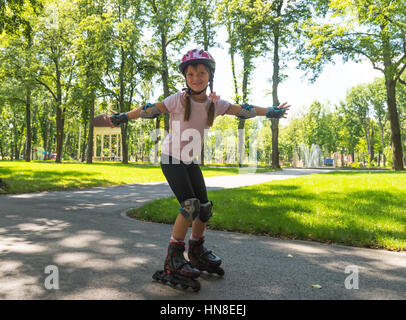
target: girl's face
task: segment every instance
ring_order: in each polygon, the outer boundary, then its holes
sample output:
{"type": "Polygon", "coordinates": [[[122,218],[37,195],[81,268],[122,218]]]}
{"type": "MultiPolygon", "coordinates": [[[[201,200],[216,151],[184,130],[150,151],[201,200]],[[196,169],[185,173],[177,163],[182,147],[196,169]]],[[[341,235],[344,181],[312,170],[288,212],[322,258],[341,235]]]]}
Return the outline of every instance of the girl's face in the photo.
{"type": "Polygon", "coordinates": [[[198,66],[189,65],[187,68],[185,73],[188,86],[194,91],[198,92],[205,89],[208,85],[209,79],[209,71],[208,69],[205,65],[201,64],[196,65],[198,66]]]}

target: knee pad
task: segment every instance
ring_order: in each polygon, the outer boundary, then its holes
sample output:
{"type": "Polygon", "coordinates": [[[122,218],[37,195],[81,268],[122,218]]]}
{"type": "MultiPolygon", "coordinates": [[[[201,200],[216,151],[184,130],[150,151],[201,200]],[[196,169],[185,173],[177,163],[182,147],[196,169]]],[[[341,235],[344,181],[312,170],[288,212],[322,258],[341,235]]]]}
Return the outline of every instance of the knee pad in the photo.
{"type": "Polygon", "coordinates": [[[199,215],[200,209],[200,203],[199,199],[195,198],[191,198],[186,200],[181,203],[180,214],[187,219],[193,220],[199,215]]]}
{"type": "Polygon", "coordinates": [[[212,215],[212,211],[213,203],[210,201],[208,201],[208,202],[204,204],[200,204],[200,211],[198,216],[200,221],[204,223],[208,222],[208,221],[212,215]]]}

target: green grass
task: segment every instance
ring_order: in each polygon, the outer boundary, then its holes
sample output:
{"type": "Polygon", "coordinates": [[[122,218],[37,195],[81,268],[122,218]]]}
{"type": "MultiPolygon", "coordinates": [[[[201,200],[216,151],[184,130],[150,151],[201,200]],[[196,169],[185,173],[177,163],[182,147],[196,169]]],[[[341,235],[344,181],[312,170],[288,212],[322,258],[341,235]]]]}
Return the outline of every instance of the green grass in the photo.
{"type": "MultiPolygon", "coordinates": [[[[16,161],[0,161],[0,177],[6,184],[5,192],[10,193],[21,193],[51,190],[60,190],[129,184],[163,181],[166,181],[159,166],[131,164],[125,165],[118,163],[111,163],[103,162],[91,164],[73,163],[66,163],[58,164],[53,162],[35,161],[30,162],[16,161]]],[[[204,177],[239,174],[239,168],[220,168],[202,167],[204,177]]],[[[271,171],[266,169],[258,169],[257,172],[271,171]]]]}
{"type": "MultiPolygon", "coordinates": [[[[306,176],[299,178],[272,182],[243,188],[223,190],[209,192],[209,198],[214,204],[214,214],[209,223],[208,228],[274,236],[282,238],[308,240],[356,246],[360,247],[381,248],[404,251],[406,247],[406,173],[390,172],[349,172],[337,171],[337,172],[306,176]]],[[[140,219],[168,223],[173,223],[179,211],[179,204],[174,197],[151,202],[142,207],[129,212],[130,216],[140,219]]]]}

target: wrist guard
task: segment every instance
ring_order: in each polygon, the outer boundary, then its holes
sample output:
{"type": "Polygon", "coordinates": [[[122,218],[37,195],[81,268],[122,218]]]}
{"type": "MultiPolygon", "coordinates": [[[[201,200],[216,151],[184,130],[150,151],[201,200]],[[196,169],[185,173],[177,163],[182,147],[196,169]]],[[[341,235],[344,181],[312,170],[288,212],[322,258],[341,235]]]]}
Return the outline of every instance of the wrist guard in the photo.
{"type": "Polygon", "coordinates": [[[123,112],[125,113],[118,113],[111,116],[110,119],[114,126],[118,126],[122,124],[123,123],[127,123],[129,120],[127,113],[123,112]]]}
{"type": "Polygon", "coordinates": [[[243,103],[245,104],[241,105],[242,109],[236,116],[241,119],[246,119],[256,117],[257,114],[255,108],[251,105],[247,103],[243,103]]]}
{"type": "Polygon", "coordinates": [[[283,108],[273,107],[269,107],[267,112],[266,115],[267,118],[280,118],[284,115],[285,111],[285,109],[283,108]]]}
{"type": "Polygon", "coordinates": [[[153,119],[157,117],[161,114],[161,111],[157,108],[155,104],[147,103],[147,104],[143,106],[140,114],[141,118],[149,119],[153,119]],[[150,111],[149,113],[146,111],[148,107],[149,109],[150,107],[150,111]]]}

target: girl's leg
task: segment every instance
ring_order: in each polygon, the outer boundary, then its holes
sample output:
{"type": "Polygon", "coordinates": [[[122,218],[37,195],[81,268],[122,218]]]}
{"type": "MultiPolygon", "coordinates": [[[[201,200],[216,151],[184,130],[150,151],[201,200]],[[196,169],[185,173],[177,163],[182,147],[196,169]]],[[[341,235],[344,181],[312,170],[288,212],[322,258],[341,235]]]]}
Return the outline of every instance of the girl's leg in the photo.
{"type": "Polygon", "coordinates": [[[180,242],[183,242],[186,236],[188,228],[189,228],[190,224],[190,220],[185,218],[180,214],[178,214],[177,218],[174,224],[173,229],[172,236],[173,240],[180,242]]]}
{"type": "MultiPolygon", "coordinates": [[[[219,266],[222,262],[220,258],[214,254],[211,250],[205,249],[204,244],[205,240],[203,235],[206,227],[206,223],[204,223],[199,219],[194,219],[192,226],[192,234],[189,241],[188,254],[189,260],[192,266],[202,271],[207,271],[210,273],[216,273],[223,277],[225,271],[219,266]]],[[[192,164],[188,166],[189,176],[196,196],[200,201],[200,214],[204,213],[208,215],[211,205],[209,202],[207,195],[207,191],[202,173],[200,168],[197,164],[192,164]]]]}
{"type": "MultiPolygon", "coordinates": [[[[193,163],[187,167],[190,179],[194,192],[196,196],[200,201],[201,205],[208,202],[207,191],[204,179],[199,165],[193,163]]],[[[206,223],[204,223],[198,219],[195,219],[192,224],[192,238],[196,238],[195,239],[203,237],[204,232],[206,228],[206,223]]]]}
{"type": "Polygon", "coordinates": [[[196,239],[201,238],[203,237],[205,229],[206,229],[206,223],[201,222],[199,219],[195,219],[192,224],[192,239],[196,239]]]}
{"type": "MultiPolygon", "coordinates": [[[[190,180],[189,174],[185,164],[181,163],[177,164],[172,164],[172,159],[170,156],[169,160],[169,164],[161,164],[162,170],[167,180],[169,185],[174,193],[177,199],[180,203],[188,199],[197,198],[194,192],[192,184],[190,180]]],[[[188,228],[190,225],[190,220],[186,218],[179,213],[174,224],[172,235],[172,239],[180,241],[184,241],[188,228]]]]}

